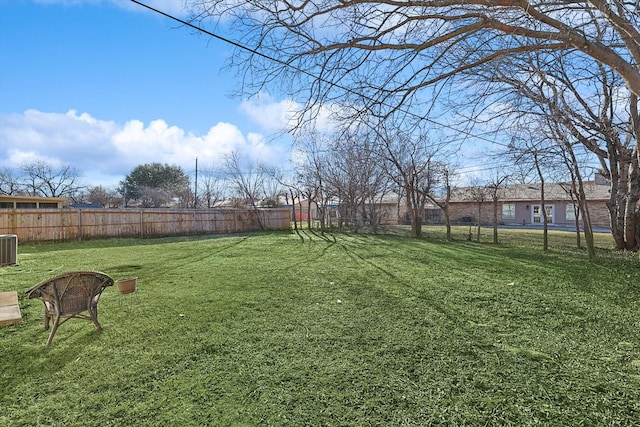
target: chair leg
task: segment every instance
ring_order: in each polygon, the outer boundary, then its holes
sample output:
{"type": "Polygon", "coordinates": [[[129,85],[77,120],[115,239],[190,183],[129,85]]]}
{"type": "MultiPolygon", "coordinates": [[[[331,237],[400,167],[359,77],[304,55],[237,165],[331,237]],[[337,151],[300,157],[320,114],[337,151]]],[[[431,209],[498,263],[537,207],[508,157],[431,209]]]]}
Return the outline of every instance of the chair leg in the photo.
{"type": "Polygon", "coordinates": [[[92,307],[88,310],[90,315],[91,319],[99,332],[100,330],[101,332],[102,328],[97,318],[97,305],[92,307]]]}
{"type": "Polygon", "coordinates": [[[60,323],[60,317],[62,317],[58,314],[56,314],[56,318],[55,318],[51,332],[47,342],[47,346],[50,346],[52,342],[54,336],[60,323]]]}
{"type": "Polygon", "coordinates": [[[44,330],[48,330],[49,328],[49,326],[50,316],[45,307],[43,323],[44,330]]]}

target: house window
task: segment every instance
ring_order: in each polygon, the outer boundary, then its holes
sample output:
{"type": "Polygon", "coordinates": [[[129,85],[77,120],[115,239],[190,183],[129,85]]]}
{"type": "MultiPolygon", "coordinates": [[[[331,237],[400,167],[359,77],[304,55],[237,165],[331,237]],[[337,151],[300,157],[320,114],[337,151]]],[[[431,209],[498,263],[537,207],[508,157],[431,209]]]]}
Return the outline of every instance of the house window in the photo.
{"type": "MultiPolygon", "coordinates": [[[[540,205],[532,205],[532,224],[543,224],[542,206],[540,205]]],[[[547,224],[553,224],[554,212],[554,205],[545,205],[545,208],[547,216],[547,224]]]]}
{"type": "Polygon", "coordinates": [[[504,203],[502,206],[502,219],[505,220],[515,220],[515,204],[511,203],[504,203]]]}
{"type": "Polygon", "coordinates": [[[440,209],[425,209],[423,217],[424,222],[427,224],[435,224],[440,223],[440,209]]]}
{"type": "MultiPolygon", "coordinates": [[[[566,207],[566,219],[569,221],[575,221],[576,217],[576,213],[577,207],[573,204],[568,204],[566,207]]],[[[578,218],[580,218],[580,216],[578,213],[578,218]]]]}

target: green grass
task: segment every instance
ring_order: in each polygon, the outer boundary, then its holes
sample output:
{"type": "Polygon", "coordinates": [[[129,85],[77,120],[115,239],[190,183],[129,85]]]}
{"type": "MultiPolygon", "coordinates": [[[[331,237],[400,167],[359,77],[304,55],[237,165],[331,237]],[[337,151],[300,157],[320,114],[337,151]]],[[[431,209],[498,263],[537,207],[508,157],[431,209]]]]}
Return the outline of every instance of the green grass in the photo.
{"type": "Polygon", "coordinates": [[[0,268],[0,290],[23,290],[59,272],[97,268],[116,278],[138,276],[139,296],[120,297],[114,287],[106,290],[100,301],[101,334],[90,323],[72,320],[60,327],[50,348],[45,346],[48,333],[41,330],[42,302],[21,297],[22,323],[0,329],[0,425],[131,426],[277,426],[574,425],[631,426],[640,421],[640,265],[637,254],[611,252],[611,237],[598,236],[598,260],[589,264],[584,251],[575,249],[573,234],[553,233],[550,251],[542,252],[540,232],[501,231],[501,245],[463,241],[464,229],[456,230],[458,241],[444,242],[442,229],[426,228],[424,238],[414,240],[403,235],[322,235],[309,232],[235,236],[141,240],[115,240],[19,246],[19,266],[0,268]]]}

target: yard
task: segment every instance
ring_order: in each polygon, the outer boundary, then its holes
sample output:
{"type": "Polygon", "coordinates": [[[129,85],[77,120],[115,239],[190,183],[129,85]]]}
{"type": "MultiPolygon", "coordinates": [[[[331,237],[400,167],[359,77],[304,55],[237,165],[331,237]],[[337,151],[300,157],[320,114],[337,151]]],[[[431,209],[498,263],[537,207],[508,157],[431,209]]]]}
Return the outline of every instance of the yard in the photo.
{"type": "Polygon", "coordinates": [[[0,329],[0,425],[129,426],[422,426],[637,425],[640,415],[640,264],[637,254],[613,253],[610,235],[598,235],[598,259],[590,264],[584,252],[573,249],[573,233],[551,233],[551,250],[542,252],[540,231],[503,230],[500,244],[465,242],[466,229],[460,228],[455,242],[445,242],[441,229],[429,229],[420,240],[396,234],[378,235],[319,234],[308,231],[247,235],[139,240],[113,240],[19,246],[19,266],[0,268],[0,291],[19,290],[23,322],[0,329]],[[42,330],[42,301],[25,299],[24,290],[60,272],[89,269],[103,271],[115,278],[138,276],[139,296],[120,296],[114,286],[105,290],[99,304],[100,334],[91,323],[72,320],[60,327],[50,348],[45,345],[48,334],[42,330]]]}

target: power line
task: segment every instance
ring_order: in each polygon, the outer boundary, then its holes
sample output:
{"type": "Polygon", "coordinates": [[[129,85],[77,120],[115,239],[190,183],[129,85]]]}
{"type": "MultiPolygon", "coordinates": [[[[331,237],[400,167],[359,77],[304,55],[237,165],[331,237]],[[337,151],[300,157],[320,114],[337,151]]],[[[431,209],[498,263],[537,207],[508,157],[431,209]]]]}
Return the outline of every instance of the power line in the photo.
{"type": "MultiPolygon", "coordinates": [[[[270,61],[272,61],[324,83],[328,85],[342,90],[348,93],[362,97],[369,101],[376,102],[373,98],[341,85],[338,83],[330,81],[322,77],[317,76],[312,73],[287,62],[263,53],[254,48],[249,47],[213,32],[153,7],[137,0],[130,0],[132,2],[190,28],[238,48],[259,56],[270,61]]],[[[400,107],[397,110],[421,120],[427,121],[433,124],[453,131],[464,135],[473,138],[494,144],[495,141],[485,137],[471,133],[471,132],[455,128],[453,126],[441,123],[431,118],[421,116],[400,107]]],[[[383,102],[380,104],[391,107],[383,102]]],[[[460,140],[457,137],[453,140],[460,140]]]]}

